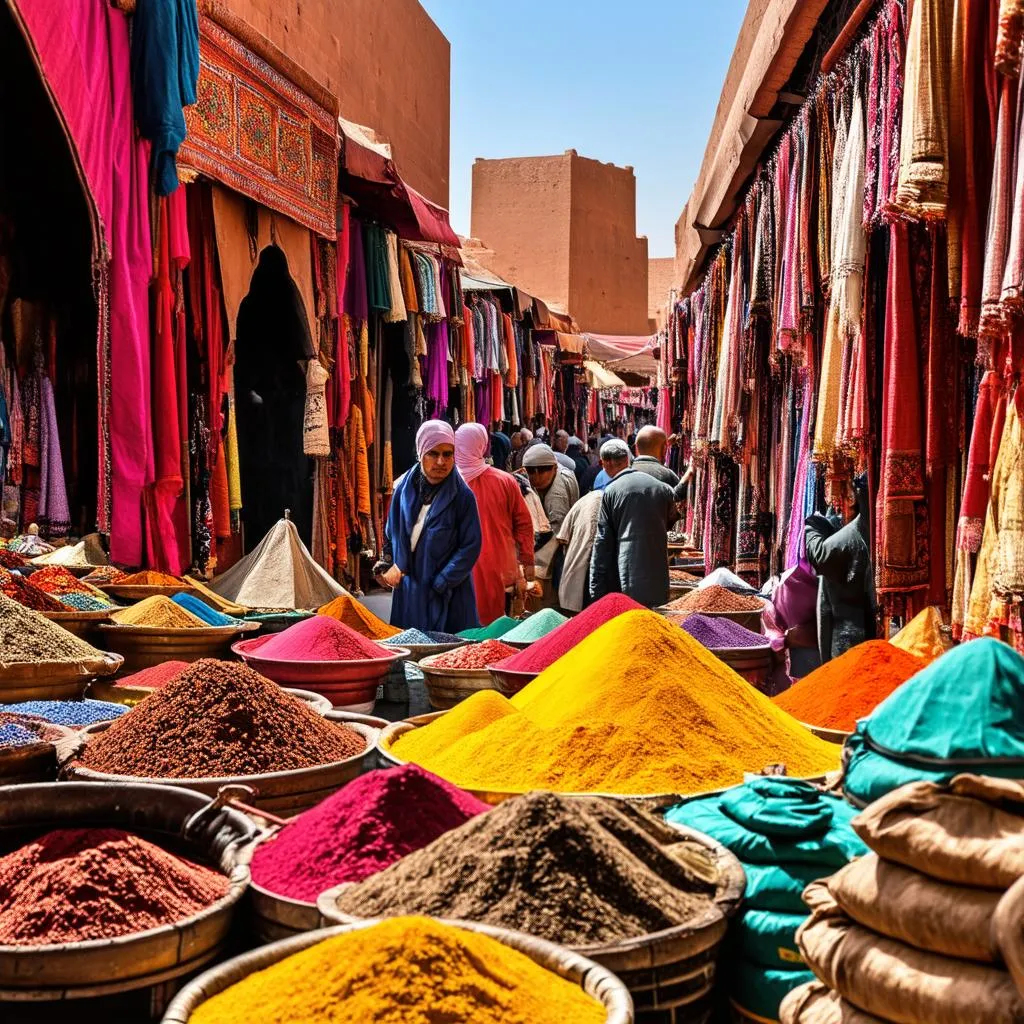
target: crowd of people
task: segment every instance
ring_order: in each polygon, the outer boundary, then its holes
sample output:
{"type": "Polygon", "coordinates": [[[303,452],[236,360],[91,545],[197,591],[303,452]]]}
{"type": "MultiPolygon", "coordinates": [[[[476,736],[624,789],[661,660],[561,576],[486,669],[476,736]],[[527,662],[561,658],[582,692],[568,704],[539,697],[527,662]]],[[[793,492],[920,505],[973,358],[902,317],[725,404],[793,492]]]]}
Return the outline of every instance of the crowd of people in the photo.
{"type": "Polygon", "coordinates": [[[516,609],[554,607],[573,614],[609,592],[620,592],[651,608],[668,602],[669,595],[667,532],[680,520],[689,474],[681,478],[665,464],[668,448],[677,441],[655,425],[644,426],[628,440],[612,436],[584,441],[563,431],[519,430],[510,437],[469,422],[456,429],[442,420],[429,420],[422,425],[416,437],[417,463],[396,481],[387,525],[384,558],[373,567],[376,581],[394,592],[391,620],[394,625],[431,631],[455,632],[487,624],[516,609]]]}

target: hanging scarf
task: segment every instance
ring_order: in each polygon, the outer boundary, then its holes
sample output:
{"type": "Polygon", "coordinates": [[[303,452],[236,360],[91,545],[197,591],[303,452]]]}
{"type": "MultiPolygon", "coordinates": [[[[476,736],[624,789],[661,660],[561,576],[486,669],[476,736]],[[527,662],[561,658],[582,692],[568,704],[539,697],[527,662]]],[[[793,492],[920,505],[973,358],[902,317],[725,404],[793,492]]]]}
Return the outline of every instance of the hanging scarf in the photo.
{"type": "Polygon", "coordinates": [[[42,377],[41,384],[42,453],[38,515],[40,528],[50,540],[67,536],[71,526],[57,422],[53,388],[48,377],[42,377]]]}
{"type": "Polygon", "coordinates": [[[998,33],[995,54],[995,65],[1000,72],[1009,77],[1017,77],[1021,69],[1021,50],[1024,37],[1024,0],[999,0],[998,33]]]}
{"type": "Polygon", "coordinates": [[[399,261],[398,242],[397,235],[392,231],[386,231],[387,253],[388,287],[391,304],[385,318],[389,322],[401,322],[406,320],[408,316],[404,299],[399,261]]]}
{"type": "Polygon", "coordinates": [[[942,219],[946,216],[949,183],[948,120],[952,44],[948,0],[915,0],[907,35],[899,173],[895,206],[908,217],[942,219]]]}
{"type": "Polygon", "coordinates": [[[1012,212],[1005,267],[1002,285],[1001,300],[1004,310],[1003,321],[1008,325],[1014,317],[1024,312],[1024,148],[1024,79],[1020,79],[1018,86],[1016,114],[1017,122],[1014,134],[1014,151],[1016,155],[1016,177],[1010,202],[1012,212]]]}

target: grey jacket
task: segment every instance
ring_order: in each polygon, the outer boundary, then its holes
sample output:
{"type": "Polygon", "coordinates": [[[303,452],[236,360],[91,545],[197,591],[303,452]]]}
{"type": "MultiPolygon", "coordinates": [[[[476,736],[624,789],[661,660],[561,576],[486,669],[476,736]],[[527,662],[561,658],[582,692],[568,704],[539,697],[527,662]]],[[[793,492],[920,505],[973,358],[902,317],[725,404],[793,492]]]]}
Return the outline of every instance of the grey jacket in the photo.
{"type": "Polygon", "coordinates": [[[665,483],[673,489],[675,502],[682,502],[686,500],[687,489],[688,485],[683,484],[679,476],[669,467],[650,456],[639,456],[633,460],[632,468],[647,473],[665,483]]]}
{"type": "Polygon", "coordinates": [[[590,596],[593,601],[611,592],[622,592],[644,606],[653,607],[667,603],[669,596],[669,579],[667,545],[667,531],[676,518],[672,488],[645,472],[628,469],[620,472],[604,491],[590,570],[590,596]]]}

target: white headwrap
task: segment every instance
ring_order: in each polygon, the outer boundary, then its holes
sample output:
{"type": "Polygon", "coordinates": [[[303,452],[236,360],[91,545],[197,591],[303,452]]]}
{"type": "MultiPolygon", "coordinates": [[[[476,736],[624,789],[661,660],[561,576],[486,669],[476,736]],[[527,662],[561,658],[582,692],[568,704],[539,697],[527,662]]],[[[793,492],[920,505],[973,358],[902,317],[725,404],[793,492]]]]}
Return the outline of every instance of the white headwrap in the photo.
{"type": "Polygon", "coordinates": [[[455,433],[451,425],[443,420],[426,420],[418,430],[416,437],[416,445],[417,457],[421,459],[428,452],[440,445],[446,444],[455,445],[455,433]]]}

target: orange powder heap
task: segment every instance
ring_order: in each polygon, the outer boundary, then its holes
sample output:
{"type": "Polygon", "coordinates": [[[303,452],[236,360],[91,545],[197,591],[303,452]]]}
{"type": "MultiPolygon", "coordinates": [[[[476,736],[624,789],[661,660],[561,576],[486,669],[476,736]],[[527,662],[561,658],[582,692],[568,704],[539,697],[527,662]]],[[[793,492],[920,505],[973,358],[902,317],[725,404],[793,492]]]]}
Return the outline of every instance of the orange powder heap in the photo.
{"type": "Polygon", "coordinates": [[[927,665],[925,660],[904,651],[883,640],[872,640],[858,645],[812,672],[773,700],[778,706],[806,724],[851,733],[860,718],[864,717],[901,685],[927,665]]]}
{"type": "Polygon", "coordinates": [[[115,585],[126,586],[155,586],[166,587],[181,586],[183,581],[175,576],[153,570],[144,570],[131,574],[121,575],[112,581],[115,585]]]}
{"type": "Polygon", "coordinates": [[[347,594],[342,594],[327,604],[318,609],[318,614],[333,618],[370,639],[381,640],[397,635],[401,630],[381,620],[359,602],[347,594]]]}

